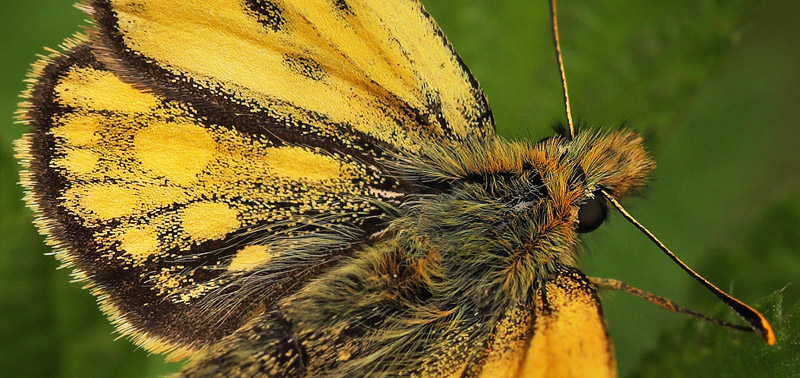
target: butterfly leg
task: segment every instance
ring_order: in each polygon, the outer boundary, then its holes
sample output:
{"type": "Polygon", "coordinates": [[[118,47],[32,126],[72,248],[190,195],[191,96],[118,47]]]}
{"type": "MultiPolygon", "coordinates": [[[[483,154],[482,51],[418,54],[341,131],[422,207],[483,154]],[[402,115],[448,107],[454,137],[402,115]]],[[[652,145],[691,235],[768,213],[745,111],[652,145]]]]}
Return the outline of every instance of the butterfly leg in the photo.
{"type": "Polygon", "coordinates": [[[614,279],[596,278],[592,277],[588,279],[598,288],[603,289],[619,290],[642,298],[656,305],[673,312],[685,314],[703,320],[712,324],[718,325],[732,329],[749,332],[753,330],[749,327],[734,324],[719,320],[681,306],[663,297],[647,292],[614,279]]]}

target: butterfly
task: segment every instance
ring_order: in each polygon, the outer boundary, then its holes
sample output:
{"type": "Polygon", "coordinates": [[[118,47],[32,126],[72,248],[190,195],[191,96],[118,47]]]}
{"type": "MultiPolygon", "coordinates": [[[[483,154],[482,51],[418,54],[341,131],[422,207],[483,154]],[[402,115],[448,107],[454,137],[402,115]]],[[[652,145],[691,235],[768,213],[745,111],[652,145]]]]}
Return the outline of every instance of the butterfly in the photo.
{"type": "MultiPolygon", "coordinates": [[[[27,169],[23,174],[28,203],[39,214],[38,224],[58,253],[89,286],[118,330],[149,351],[190,359],[185,376],[540,376],[614,374],[615,365],[595,286],[614,286],[615,282],[591,280],[575,267],[577,235],[600,226],[610,205],[629,217],[617,200],[642,185],[653,166],[637,134],[625,129],[608,133],[567,128],[540,143],[508,141],[496,135],[491,111],[481,88],[419,1],[234,1],[214,2],[88,1],[82,6],[95,23],[88,33],[67,41],[64,51],[36,64],[22,117],[33,129],[17,145],[27,169]]],[[[727,302],[770,342],[775,338],[760,314],[695,276],[727,302]]]]}

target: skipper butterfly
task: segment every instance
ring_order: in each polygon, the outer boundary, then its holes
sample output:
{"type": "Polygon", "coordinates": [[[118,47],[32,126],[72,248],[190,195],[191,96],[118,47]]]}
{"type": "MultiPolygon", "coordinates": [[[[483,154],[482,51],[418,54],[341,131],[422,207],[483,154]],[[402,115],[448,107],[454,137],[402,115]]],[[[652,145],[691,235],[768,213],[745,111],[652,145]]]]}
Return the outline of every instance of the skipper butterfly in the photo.
{"type": "Polygon", "coordinates": [[[35,64],[20,118],[32,128],[16,145],[25,168],[21,178],[39,227],[58,255],[101,301],[101,307],[122,334],[149,351],[190,359],[183,376],[376,376],[459,377],[616,376],[616,366],[596,291],[597,286],[630,292],[677,311],[702,316],[617,281],[587,278],[576,266],[577,234],[596,230],[612,207],[639,228],[681,267],[720,298],[747,322],[747,327],[713,321],[729,327],[756,330],[771,345],[776,337],[761,314],[720,290],[687,267],[622,207],[618,200],[643,185],[654,166],[636,132],[625,129],[608,132],[576,129],[572,121],[559,45],[554,0],[551,14],[568,120],[555,136],[539,141],[509,141],[495,134],[493,116],[483,91],[434,21],[417,0],[284,0],[169,1],[92,0],[81,5],[94,22],[87,34],[68,39],[63,50],[35,64]]]}

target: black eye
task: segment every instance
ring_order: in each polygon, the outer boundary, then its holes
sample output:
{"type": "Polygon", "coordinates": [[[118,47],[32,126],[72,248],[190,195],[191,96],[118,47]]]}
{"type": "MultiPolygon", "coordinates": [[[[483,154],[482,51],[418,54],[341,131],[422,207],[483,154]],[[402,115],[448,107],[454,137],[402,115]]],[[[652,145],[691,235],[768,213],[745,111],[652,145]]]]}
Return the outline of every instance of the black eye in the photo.
{"type": "Polygon", "coordinates": [[[608,211],[605,203],[601,198],[598,192],[594,197],[589,199],[580,206],[578,213],[578,220],[577,233],[585,233],[593,231],[599,227],[603,222],[606,219],[608,211]]]}

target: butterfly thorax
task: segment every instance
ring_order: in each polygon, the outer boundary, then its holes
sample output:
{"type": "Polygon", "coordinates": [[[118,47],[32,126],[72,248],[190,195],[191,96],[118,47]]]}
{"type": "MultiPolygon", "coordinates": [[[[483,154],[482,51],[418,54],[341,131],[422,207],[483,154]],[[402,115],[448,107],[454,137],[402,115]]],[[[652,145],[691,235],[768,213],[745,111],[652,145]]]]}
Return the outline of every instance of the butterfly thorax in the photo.
{"type": "Polygon", "coordinates": [[[391,222],[390,229],[399,230],[394,237],[422,278],[440,277],[441,287],[433,285],[434,295],[462,295],[490,305],[516,302],[525,296],[536,283],[550,277],[558,267],[574,266],[578,233],[593,230],[606,216],[587,221],[584,210],[600,200],[594,194],[602,188],[618,198],[643,184],[653,164],[644,151],[642,140],[637,134],[623,130],[610,133],[587,132],[578,134],[573,140],[560,136],[549,138],[537,144],[508,141],[499,137],[476,139],[467,143],[427,147],[415,156],[398,159],[401,163],[395,168],[405,180],[416,182],[419,194],[411,195],[399,208],[400,215],[391,222]]]}

